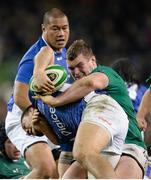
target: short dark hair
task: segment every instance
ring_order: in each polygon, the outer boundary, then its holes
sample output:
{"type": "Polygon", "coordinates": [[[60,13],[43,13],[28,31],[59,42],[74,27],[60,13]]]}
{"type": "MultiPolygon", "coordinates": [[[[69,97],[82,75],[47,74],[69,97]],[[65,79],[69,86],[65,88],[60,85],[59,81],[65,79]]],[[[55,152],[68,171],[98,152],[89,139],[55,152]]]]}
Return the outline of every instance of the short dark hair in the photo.
{"type": "Polygon", "coordinates": [[[48,23],[49,25],[49,17],[59,18],[62,17],[66,17],[64,16],[68,17],[64,14],[64,12],[57,8],[52,8],[52,9],[46,12],[43,17],[43,24],[47,25],[48,23]]]}
{"type": "Polygon", "coordinates": [[[6,133],[5,126],[5,122],[1,121],[3,122],[0,122],[0,151],[3,152],[4,150],[4,145],[5,141],[9,138],[8,137],[6,133]]]}
{"type": "Polygon", "coordinates": [[[115,60],[112,65],[111,65],[114,70],[124,79],[124,81],[128,82],[137,83],[138,79],[136,75],[137,75],[138,71],[137,73],[137,69],[135,65],[131,59],[127,58],[120,58],[116,60],[115,60]]]}
{"type": "Polygon", "coordinates": [[[80,54],[82,54],[87,57],[90,57],[94,55],[94,54],[91,48],[88,43],[87,44],[84,40],[80,39],[75,41],[74,41],[68,49],[67,52],[67,60],[72,61],[80,54]]]}

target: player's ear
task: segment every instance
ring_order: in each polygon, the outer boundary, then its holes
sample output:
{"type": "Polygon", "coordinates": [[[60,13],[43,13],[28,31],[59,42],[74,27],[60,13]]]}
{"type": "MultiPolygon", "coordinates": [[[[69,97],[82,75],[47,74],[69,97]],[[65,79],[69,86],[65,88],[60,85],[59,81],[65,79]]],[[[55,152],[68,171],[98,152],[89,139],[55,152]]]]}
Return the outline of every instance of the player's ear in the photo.
{"type": "Polygon", "coordinates": [[[96,62],[96,58],[93,54],[92,59],[93,60],[91,61],[96,62]]]}
{"type": "Polygon", "coordinates": [[[45,26],[46,25],[42,24],[41,25],[42,32],[46,31],[45,30],[45,26]]]}
{"type": "Polygon", "coordinates": [[[91,61],[94,67],[96,66],[96,57],[94,55],[91,57],[91,61]]]}

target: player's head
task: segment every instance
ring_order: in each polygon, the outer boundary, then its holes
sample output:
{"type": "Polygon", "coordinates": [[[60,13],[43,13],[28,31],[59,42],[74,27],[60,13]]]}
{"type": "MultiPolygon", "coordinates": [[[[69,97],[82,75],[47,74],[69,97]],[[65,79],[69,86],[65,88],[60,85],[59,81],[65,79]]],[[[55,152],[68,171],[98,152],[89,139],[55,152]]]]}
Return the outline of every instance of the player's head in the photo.
{"type": "Polygon", "coordinates": [[[0,122],[0,149],[1,155],[6,157],[12,160],[18,160],[20,158],[20,154],[21,155],[19,150],[17,150],[16,146],[12,143],[6,134],[5,128],[5,124],[4,122],[0,122]]]}
{"type": "Polygon", "coordinates": [[[133,60],[131,60],[128,58],[120,58],[116,60],[115,61],[112,65],[112,67],[124,80],[125,81],[128,83],[132,83],[137,82],[137,75],[138,73],[136,67],[132,61],[133,60]]]}
{"type": "Polygon", "coordinates": [[[54,8],[49,11],[48,11],[44,14],[42,28],[42,34],[44,38],[47,42],[55,51],[59,51],[66,46],[69,36],[70,31],[69,30],[69,24],[67,16],[59,9],[55,8],[54,8]]]}
{"type": "Polygon", "coordinates": [[[97,66],[96,61],[96,59],[91,48],[84,40],[80,39],[73,42],[71,46],[69,48],[67,52],[67,57],[69,68],[71,72],[71,73],[75,79],[77,79],[82,78],[82,77],[87,75],[92,72],[93,69],[97,66]]]}

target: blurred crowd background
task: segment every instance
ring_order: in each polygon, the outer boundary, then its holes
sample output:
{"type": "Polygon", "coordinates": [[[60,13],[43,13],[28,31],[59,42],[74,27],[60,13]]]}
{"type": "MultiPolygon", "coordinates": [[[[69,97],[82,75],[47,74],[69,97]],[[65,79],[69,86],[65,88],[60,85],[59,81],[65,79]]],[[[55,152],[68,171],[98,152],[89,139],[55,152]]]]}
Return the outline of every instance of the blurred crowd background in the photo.
{"type": "Polygon", "coordinates": [[[6,112],[6,103],[12,91],[14,78],[16,73],[18,63],[25,52],[38,38],[41,34],[41,29],[42,17],[45,11],[49,10],[51,8],[56,7],[62,9],[68,17],[70,22],[71,34],[68,46],[75,40],[81,38],[90,43],[99,62],[105,65],[109,65],[118,58],[125,57],[129,57],[139,69],[138,74],[141,82],[145,82],[145,79],[150,75],[151,63],[151,0],[78,0],[74,1],[68,0],[14,0],[1,0],[0,7],[0,85],[0,119],[4,119],[6,112]]]}

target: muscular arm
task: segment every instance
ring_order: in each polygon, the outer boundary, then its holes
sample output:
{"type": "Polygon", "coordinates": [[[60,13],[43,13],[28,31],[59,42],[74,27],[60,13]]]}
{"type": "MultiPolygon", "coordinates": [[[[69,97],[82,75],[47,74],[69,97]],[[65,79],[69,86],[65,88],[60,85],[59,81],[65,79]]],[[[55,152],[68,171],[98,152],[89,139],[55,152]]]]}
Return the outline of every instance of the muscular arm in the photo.
{"type": "MultiPolygon", "coordinates": [[[[47,64],[53,63],[53,58],[54,54],[53,50],[49,47],[45,46],[46,47],[42,47],[38,54],[36,55],[34,60],[35,62],[34,69],[34,73],[33,71],[36,81],[36,85],[37,83],[38,87],[43,88],[44,85],[44,90],[49,90],[49,84],[51,84],[51,82],[44,72],[45,68],[49,65],[47,64]],[[47,86],[48,83],[48,88],[47,86]],[[43,73],[44,75],[42,75],[43,73]],[[45,87],[46,85],[46,89],[45,87]]],[[[18,79],[15,83],[14,90],[14,100],[17,105],[24,111],[31,103],[28,96],[29,86],[28,84],[21,82],[20,78],[21,80],[22,78],[27,76],[26,74],[27,74],[26,72],[32,65],[30,60],[30,64],[26,63],[24,63],[20,69],[19,74],[19,81],[18,79]]],[[[32,75],[33,74],[28,74],[28,76],[28,77],[32,75]]],[[[31,71],[31,70],[32,69],[28,70],[31,71]]]]}
{"type": "Polygon", "coordinates": [[[52,88],[52,84],[50,80],[47,76],[45,72],[46,67],[48,67],[48,65],[54,64],[54,52],[50,47],[46,46],[44,47],[41,48],[41,49],[35,57],[34,60],[34,69],[33,71],[34,81],[38,90],[42,91],[47,92],[51,91],[53,87],[52,88]]]}
{"type": "Polygon", "coordinates": [[[145,93],[143,97],[139,108],[138,115],[145,117],[151,110],[151,90],[148,89],[145,93]]]}
{"type": "Polygon", "coordinates": [[[28,92],[29,88],[28,84],[22,83],[18,81],[15,82],[14,91],[14,101],[17,106],[19,106],[22,111],[24,111],[30,104],[31,106],[31,103],[28,96],[28,92]]]}
{"type": "Polygon", "coordinates": [[[137,118],[140,128],[144,130],[147,128],[147,124],[145,119],[148,113],[151,112],[151,90],[148,89],[145,93],[143,97],[140,105],[139,108],[137,115],[137,118]]]}
{"type": "Polygon", "coordinates": [[[34,65],[35,63],[34,67],[34,71],[33,73],[35,76],[39,74],[39,72],[44,71],[47,66],[51,64],[54,64],[54,51],[52,50],[53,49],[47,46],[44,46],[44,48],[43,46],[35,57],[34,60],[34,65]]]}
{"type": "Polygon", "coordinates": [[[103,73],[96,73],[89,75],[80,79],[80,80],[75,81],[72,86],[63,93],[55,98],[51,96],[39,96],[40,99],[47,104],[55,107],[64,105],[70,103],[74,102],[82,98],[89,93],[97,89],[103,89],[108,86],[109,81],[108,77],[103,73]]]}
{"type": "Polygon", "coordinates": [[[105,89],[103,88],[107,87],[109,81],[107,76],[103,73],[95,73],[93,74],[92,74],[82,78],[82,79],[75,81],[75,83],[61,95],[57,97],[57,102],[56,106],[61,106],[61,105],[70,103],[78,100],[86,95],[91,92],[98,89],[105,89]]]}

